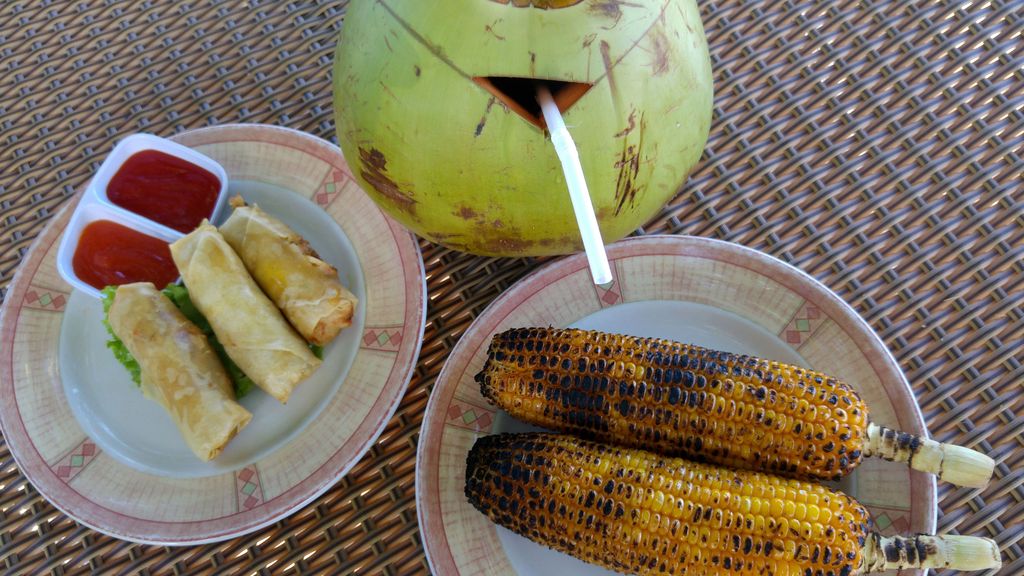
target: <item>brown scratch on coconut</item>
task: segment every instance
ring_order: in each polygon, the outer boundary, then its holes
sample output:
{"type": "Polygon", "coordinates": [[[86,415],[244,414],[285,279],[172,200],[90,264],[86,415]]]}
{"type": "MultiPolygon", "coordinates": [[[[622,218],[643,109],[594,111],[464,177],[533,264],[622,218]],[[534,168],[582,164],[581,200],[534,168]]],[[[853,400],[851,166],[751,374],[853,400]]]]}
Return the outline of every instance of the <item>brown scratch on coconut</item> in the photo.
{"type": "Polygon", "coordinates": [[[534,240],[525,239],[517,235],[502,233],[496,233],[492,231],[490,234],[482,235],[478,241],[473,244],[486,254],[499,254],[522,253],[533,247],[537,242],[534,240]]]}
{"type": "Polygon", "coordinates": [[[642,4],[634,2],[629,2],[622,0],[601,0],[592,3],[588,11],[596,14],[605,16],[615,21],[614,27],[622,17],[622,12],[621,7],[626,6],[642,8],[642,4]]]}
{"type": "Polygon", "coordinates": [[[461,205],[456,215],[465,220],[471,220],[476,218],[479,216],[478,212],[468,205],[461,205]]]}
{"type": "Polygon", "coordinates": [[[651,29],[649,35],[651,46],[651,55],[652,59],[650,64],[653,76],[657,76],[662,75],[668,72],[670,68],[670,43],[666,35],[664,24],[664,15],[663,13],[656,23],[651,29]]]}
{"type": "Polygon", "coordinates": [[[485,25],[485,31],[489,33],[494,36],[497,40],[501,41],[505,41],[506,37],[499,34],[495,31],[494,27],[503,20],[500,18],[491,24],[485,25]]]}
{"type": "MultiPolygon", "coordinates": [[[[650,34],[652,29],[660,22],[664,25],[665,12],[672,3],[666,1],[664,5],[660,10],[659,15],[636,41],[633,45],[629,47],[619,55],[617,60],[612,61],[611,56],[611,48],[607,41],[602,40],[600,43],[600,49],[602,57],[605,74],[593,80],[593,84],[599,82],[605,77],[608,78],[610,92],[614,98],[617,94],[614,77],[612,75],[612,69],[623,59],[627,57],[638,44],[650,34]]],[[[627,3],[620,2],[622,5],[627,3]]]]}
{"type": "Polygon", "coordinates": [[[617,93],[613,71],[614,63],[612,62],[610,52],[610,46],[608,42],[604,40],[602,40],[599,45],[606,74],[609,86],[609,90],[612,95],[617,93]]]}
{"type": "Polygon", "coordinates": [[[631,143],[629,138],[624,138],[622,152],[614,167],[619,170],[617,179],[615,196],[616,204],[615,215],[619,215],[628,202],[631,208],[635,203],[635,198],[638,191],[637,181],[639,173],[641,153],[643,146],[643,135],[645,127],[644,115],[641,114],[639,123],[638,138],[636,143],[631,143]]]}
{"type": "Polygon", "coordinates": [[[620,3],[614,0],[602,0],[591,4],[588,10],[592,13],[605,16],[611,19],[616,23],[618,22],[622,15],[620,3]]]}
{"type": "Polygon", "coordinates": [[[692,28],[684,10],[681,4],[676,4],[676,9],[684,23],[685,28],[692,34],[696,34],[695,30],[692,28]]]}
{"type": "Polygon", "coordinates": [[[521,8],[530,7],[541,9],[559,9],[569,7],[583,2],[583,0],[491,0],[494,2],[507,5],[511,3],[512,6],[521,8]]]}
{"type": "Polygon", "coordinates": [[[387,173],[386,165],[387,161],[383,153],[374,147],[369,150],[359,147],[360,162],[362,167],[360,173],[361,177],[383,196],[390,200],[401,210],[411,214],[415,213],[416,202],[410,193],[402,190],[397,183],[393,181],[387,173]]]}
{"type": "Polygon", "coordinates": [[[402,102],[391,90],[388,85],[381,81],[377,83],[380,85],[384,92],[388,94],[391,98],[397,102],[402,102]]]}
{"type": "Polygon", "coordinates": [[[568,236],[561,236],[557,238],[544,238],[538,241],[538,245],[544,249],[546,253],[550,254],[567,253],[583,250],[582,242],[578,235],[574,236],[570,235],[568,236]]]}
{"type": "Polygon", "coordinates": [[[492,96],[489,100],[484,112],[474,131],[474,136],[476,137],[480,136],[482,132],[487,121],[488,116],[496,100],[496,98],[492,96]]]}
{"type": "Polygon", "coordinates": [[[614,135],[615,138],[621,138],[627,136],[635,129],[636,125],[636,109],[633,109],[628,117],[628,125],[622,130],[614,135]]]}
{"type": "Polygon", "coordinates": [[[554,245],[559,247],[563,250],[574,251],[579,251],[583,249],[582,238],[577,234],[575,235],[566,235],[555,239],[554,245]]]}

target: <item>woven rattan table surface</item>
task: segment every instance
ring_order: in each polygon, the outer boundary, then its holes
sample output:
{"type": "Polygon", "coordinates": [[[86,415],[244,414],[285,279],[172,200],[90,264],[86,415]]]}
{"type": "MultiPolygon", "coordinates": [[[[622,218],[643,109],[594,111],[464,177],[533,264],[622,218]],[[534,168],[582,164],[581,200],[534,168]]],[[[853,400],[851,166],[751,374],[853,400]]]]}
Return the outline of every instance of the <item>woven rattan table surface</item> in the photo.
{"type": "MultiPolygon", "coordinates": [[[[829,0],[702,0],[700,4],[712,53],[716,93],[715,118],[703,160],[683,192],[638,234],[683,233],[729,240],[767,252],[812,274],[850,303],[876,330],[894,353],[915,390],[933,437],[982,449],[998,461],[994,480],[984,491],[940,485],[939,530],[995,537],[1004,553],[1003,575],[1024,575],[1024,353],[1024,13],[1019,0],[941,1],[829,0]]],[[[232,122],[278,123],[333,140],[330,64],[347,3],[336,0],[252,1],[3,1],[0,10],[0,291],[2,295],[33,239],[87,179],[118,138],[138,130],[167,135],[196,127],[232,122]]],[[[376,445],[348,475],[304,510],[250,536],[212,545],[171,549],[119,541],[84,528],[51,507],[22,476],[5,447],[0,446],[0,570],[12,573],[363,573],[407,574],[428,572],[417,524],[413,481],[418,430],[430,390],[447,354],[476,315],[497,295],[540,263],[535,260],[473,257],[423,242],[430,306],[421,358],[398,412],[376,445]]]]}

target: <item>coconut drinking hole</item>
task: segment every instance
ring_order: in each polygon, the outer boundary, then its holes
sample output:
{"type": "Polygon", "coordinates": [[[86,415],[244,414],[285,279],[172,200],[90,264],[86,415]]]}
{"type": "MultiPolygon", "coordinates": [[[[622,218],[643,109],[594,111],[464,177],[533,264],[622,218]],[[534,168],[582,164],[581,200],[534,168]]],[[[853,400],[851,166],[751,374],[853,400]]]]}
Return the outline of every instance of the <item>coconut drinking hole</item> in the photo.
{"type": "Polygon", "coordinates": [[[545,85],[551,93],[560,113],[564,114],[591,88],[593,84],[576,82],[530,78],[490,76],[472,78],[474,82],[492,94],[506,106],[528,122],[542,130],[547,129],[537,97],[537,85],[545,85]]]}

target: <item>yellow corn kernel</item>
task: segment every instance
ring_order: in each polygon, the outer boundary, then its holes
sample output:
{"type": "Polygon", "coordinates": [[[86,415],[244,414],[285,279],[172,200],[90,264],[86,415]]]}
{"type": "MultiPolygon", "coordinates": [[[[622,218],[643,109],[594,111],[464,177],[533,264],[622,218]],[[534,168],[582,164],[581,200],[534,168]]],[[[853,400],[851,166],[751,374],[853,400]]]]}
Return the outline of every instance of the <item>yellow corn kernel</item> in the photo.
{"type": "Polygon", "coordinates": [[[830,524],[832,517],[832,513],[830,509],[826,507],[819,507],[819,521],[823,524],[830,524]]]}
{"type": "Polygon", "coordinates": [[[788,498],[784,503],[783,512],[787,518],[793,518],[796,512],[796,506],[794,501],[788,498]]]}

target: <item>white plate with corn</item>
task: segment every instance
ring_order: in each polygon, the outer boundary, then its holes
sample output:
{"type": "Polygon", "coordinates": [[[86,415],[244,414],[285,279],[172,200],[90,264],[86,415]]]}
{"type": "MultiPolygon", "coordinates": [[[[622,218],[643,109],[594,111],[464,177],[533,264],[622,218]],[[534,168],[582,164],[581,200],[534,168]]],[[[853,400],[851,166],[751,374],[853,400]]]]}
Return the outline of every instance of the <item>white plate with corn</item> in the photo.
{"type": "Polygon", "coordinates": [[[941,566],[980,569],[997,566],[1000,555],[991,540],[965,537],[911,537],[935,532],[936,478],[963,486],[985,485],[993,462],[975,451],[930,441],[912,392],[898,365],[872,330],[848,305],[809,275],[759,252],[721,241],[679,236],[633,238],[608,247],[616,282],[606,287],[594,287],[583,255],[570,256],[536,271],[495,300],[470,327],[448,358],[430,397],[419,442],[416,485],[420,526],[428,559],[434,574],[590,575],[622,573],[842,576],[941,566]]]}

